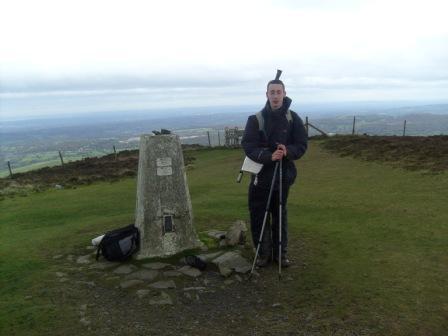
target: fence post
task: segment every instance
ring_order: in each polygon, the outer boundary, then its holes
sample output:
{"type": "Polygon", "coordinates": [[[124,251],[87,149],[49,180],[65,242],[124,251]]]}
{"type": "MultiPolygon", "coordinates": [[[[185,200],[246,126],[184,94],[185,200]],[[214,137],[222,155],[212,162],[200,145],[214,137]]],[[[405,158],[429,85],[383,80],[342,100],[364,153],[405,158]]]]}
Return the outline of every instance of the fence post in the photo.
{"type": "Polygon", "coordinates": [[[13,176],[12,169],[11,168],[10,161],[7,162],[10,174],[10,177],[12,180],[13,176]]]}
{"type": "Polygon", "coordinates": [[[220,139],[220,132],[218,129],[218,146],[220,147],[221,146],[220,139]]]}
{"type": "Polygon", "coordinates": [[[211,146],[211,144],[209,131],[207,131],[208,140],[209,146],[210,148],[211,146]]]}
{"type": "Polygon", "coordinates": [[[59,151],[59,155],[61,162],[62,165],[64,165],[63,158],[61,152],[62,151],[59,151]]]}
{"type": "Polygon", "coordinates": [[[305,122],[306,131],[307,139],[309,136],[309,129],[308,116],[306,116],[306,124],[305,122]]]}
{"type": "Polygon", "coordinates": [[[356,134],[355,133],[355,128],[356,118],[354,115],[353,122],[352,135],[356,134]]]}
{"type": "Polygon", "coordinates": [[[404,136],[406,135],[406,120],[404,120],[403,137],[404,136]]]}
{"type": "Polygon", "coordinates": [[[113,147],[115,158],[115,162],[117,159],[117,155],[115,145],[113,145],[113,147]]]}

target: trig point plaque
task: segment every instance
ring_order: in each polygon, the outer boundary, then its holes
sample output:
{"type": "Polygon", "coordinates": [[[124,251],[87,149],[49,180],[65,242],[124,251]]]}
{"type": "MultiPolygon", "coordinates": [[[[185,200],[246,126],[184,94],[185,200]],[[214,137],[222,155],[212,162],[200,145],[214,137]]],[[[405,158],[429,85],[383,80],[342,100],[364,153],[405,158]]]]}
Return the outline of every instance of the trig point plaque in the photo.
{"type": "Polygon", "coordinates": [[[136,258],[162,257],[175,254],[184,250],[202,246],[193,227],[193,221],[191,202],[186,177],[182,150],[179,137],[173,134],[165,135],[141,135],[140,142],[137,187],[136,226],[139,230],[141,239],[140,250],[136,258]]]}

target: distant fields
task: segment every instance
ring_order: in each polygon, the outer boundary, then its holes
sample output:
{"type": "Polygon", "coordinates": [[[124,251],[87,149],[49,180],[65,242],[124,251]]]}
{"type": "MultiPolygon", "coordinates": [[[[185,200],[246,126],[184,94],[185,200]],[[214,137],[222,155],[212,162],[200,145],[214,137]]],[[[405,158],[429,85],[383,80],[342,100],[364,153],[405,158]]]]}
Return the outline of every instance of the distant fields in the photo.
{"type": "MultiPolygon", "coordinates": [[[[267,286],[258,294],[268,302],[281,302],[287,318],[268,325],[248,316],[247,330],[255,330],[261,322],[266,333],[279,334],[283,331],[305,331],[311,334],[362,335],[446,335],[448,331],[448,252],[448,174],[429,175],[347,157],[341,157],[322,150],[317,142],[312,142],[308,154],[298,163],[299,176],[288,197],[290,243],[289,254],[297,267],[286,271],[295,280],[279,284],[274,270],[261,274],[267,286]]],[[[38,335],[48,328],[53,328],[55,334],[75,334],[79,318],[68,307],[59,305],[59,298],[51,296],[52,274],[58,270],[53,255],[74,253],[88,244],[91,238],[104,231],[133,221],[136,189],[135,177],[112,183],[101,182],[72,189],[48,191],[2,200],[0,206],[0,334],[38,335]]],[[[197,231],[224,229],[234,220],[247,218],[247,175],[241,184],[234,183],[243,157],[241,150],[213,149],[194,152],[195,161],[187,173],[197,231]]],[[[230,316],[237,316],[239,311],[229,311],[230,316]]],[[[227,317],[223,316],[221,323],[226,323],[227,317]]],[[[112,316],[112,320],[119,320],[119,316],[112,316]]],[[[263,316],[263,307],[257,311],[263,316]]]]}

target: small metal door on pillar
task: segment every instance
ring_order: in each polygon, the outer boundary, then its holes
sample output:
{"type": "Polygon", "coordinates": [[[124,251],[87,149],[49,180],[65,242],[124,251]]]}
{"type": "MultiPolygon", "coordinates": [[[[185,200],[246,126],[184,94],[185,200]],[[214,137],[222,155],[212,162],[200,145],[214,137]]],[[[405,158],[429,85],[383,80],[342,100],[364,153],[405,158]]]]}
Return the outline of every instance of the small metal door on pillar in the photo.
{"type": "Polygon", "coordinates": [[[173,134],[167,135],[142,135],[140,139],[139,159],[137,185],[136,226],[139,230],[141,238],[140,250],[137,256],[138,259],[172,255],[187,249],[197,248],[202,246],[193,227],[193,220],[191,202],[186,177],[182,150],[179,137],[173,134]]]}

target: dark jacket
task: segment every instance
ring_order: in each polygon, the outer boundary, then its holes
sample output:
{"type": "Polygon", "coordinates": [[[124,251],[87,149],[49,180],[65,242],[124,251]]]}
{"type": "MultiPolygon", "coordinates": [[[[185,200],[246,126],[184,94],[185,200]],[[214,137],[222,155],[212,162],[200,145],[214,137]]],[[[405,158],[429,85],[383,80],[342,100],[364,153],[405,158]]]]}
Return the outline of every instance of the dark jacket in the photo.
{"type": "MultiPolygon", "coordinates": [[[[291,98],[285,97],[282,108],[273,112],[268,101],[262,111],[265,126],[264,131],[259,129],[258,121],[255,115],[251,115],[248,119],[242,141],[242,145],[247,156],[251,159],[264,165],[257,177],[256,185],[262,188],[270,188],[275,167],[275,163],[271,158],[273,153],[276,149],[278,144],[284,144],[287,149],[287,156],[283,161],[283,183],[289,186],[293,184],[297,175],[297,171],[293,161],[298,159],[303,156],[307,149],[307,137],[305,128],[301,119],[295,112],[291,111],[292,119],[292,123],[287,120],[286,114],[291,102],[291,98]]],[[[278,177],[274,188],[278,189],[278,177]]],[[[252,175],[252,184],[256,178],[252,175]]]]}

